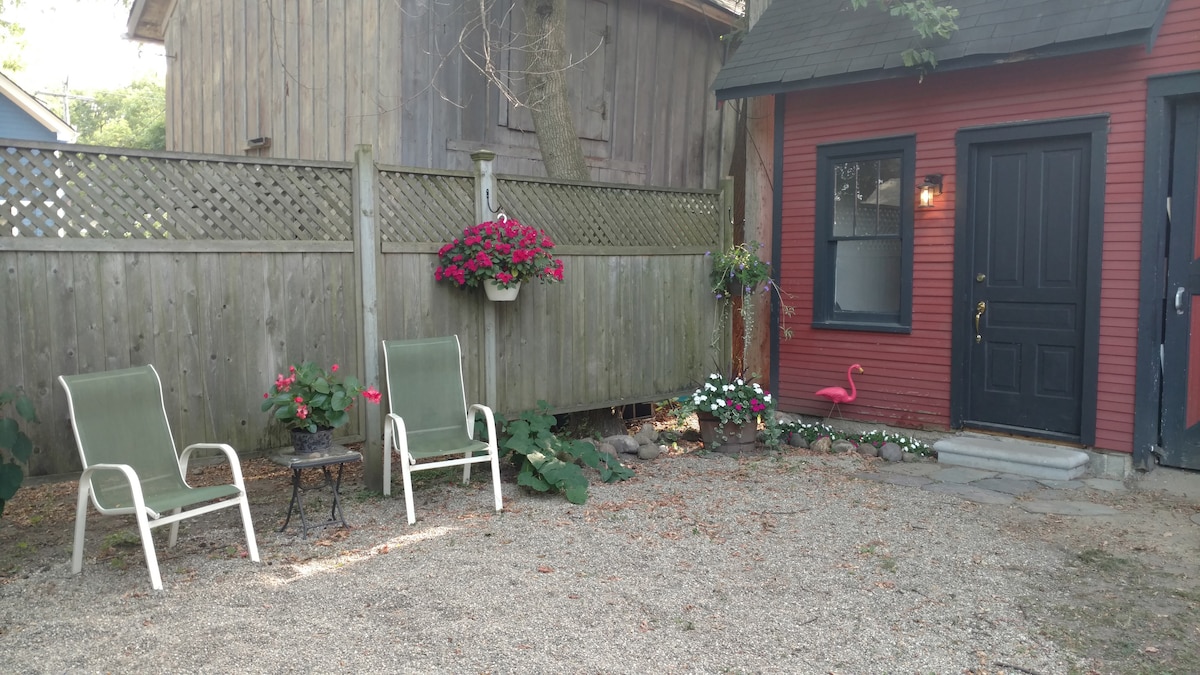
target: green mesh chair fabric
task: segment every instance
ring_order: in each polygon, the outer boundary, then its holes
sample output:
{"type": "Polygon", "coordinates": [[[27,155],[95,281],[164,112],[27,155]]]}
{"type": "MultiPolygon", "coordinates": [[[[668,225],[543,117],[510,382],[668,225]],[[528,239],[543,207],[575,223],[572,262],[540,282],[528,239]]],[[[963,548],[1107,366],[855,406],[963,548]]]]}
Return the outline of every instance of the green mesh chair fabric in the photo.
{"type": "Polygon", "coordinates": [[[462,374],[460,345],[456,336],[400,341],[384,341],[383,345],[389,412],[385,436],[384,459],[384,493],[390,494],[392,452],[401,453],[406,502],[410,524],[415,522],[411,493],[411,472],[459,464],[464,466],[464,483],[469,480],[470,464],[484,462],[492,463],[493,485],[497,512],[502,508],[495,429],[490,409],[480,405],[471,406],[471,417],[482,412],[487,423],[489,442],[473,440],[469,426],[462,374]]]}
{"type": "MultiPolygon", "coordinates": [[[[134,467],[140,481],[146,505],[158,513],[237,494],[239,489],[232,485],[189,488],[180,473],[176,448],[166,417],[158,378],[152,365],[118,371],[64,376],[62,380],[71,397],[73,421],[79,436],[79,451],[84,468],[97,464],[124,464],[134,467]]],[[[97,506],[106,510],[127,509],[134,506],[128,480],[115,472],[93,473],[92,485],[97,506]]]]}
{"type": "Polygon", "coordinates": [[[151,527],[171,524],[168,547],[176,543],[179,521],[222,508],[239,507],[247,540],[247,552],[252,561],[260,561],[238,458],[229,445],[212,443],[192,444],[178,454],[165,412],[160,381],[152,365],[105,372],[62,376],[58,378],[66,394],[77,445],[84,470],[80,477],[72,565],[73,573],[81,573],[87,506],[89,499],[103,515],[135,515],[153,588],[163,589],[150,532],[151,527]],[[193,451],[202,448],[220,450],[228,461],[233,479],[231,484],[191,488],[185,481],[187,461],[193,451]]]}

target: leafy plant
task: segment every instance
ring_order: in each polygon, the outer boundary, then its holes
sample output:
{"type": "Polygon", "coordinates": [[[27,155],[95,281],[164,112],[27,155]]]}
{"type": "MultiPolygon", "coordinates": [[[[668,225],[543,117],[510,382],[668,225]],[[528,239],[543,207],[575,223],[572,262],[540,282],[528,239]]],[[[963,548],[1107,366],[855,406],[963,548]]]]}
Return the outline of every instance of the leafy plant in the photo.
{"type": "Polygon", "coordinates": [[[680,413],[685,416],[693,412],[710,414],[723,424],[744,424],[756,422],[760,416],[770,417],[774,404],[771,394],[762,389],[760,385],[741,376],[727,377],[718,373],[712,373],[691,395],[681,400],[680,413]]]}
{"type": "Polygon", "coordinates": [[[264,401],[261,408],[264,412],[273,410],[273,418],[293,430],[304,430],[314,434],[318,429],[341,427],[350,421],[348,410],[354,405],[354,397],[360,394],[370,402],[378,404],[382,394],[373,387],[364,388],[354,376],[342,376],[338,374],[339,366],[334,363],[328,371],[318,367],[315,363],[306,361],[297,366],[291,364],[288,377],[278,374],[272,389],[263,395],[264,401]]]}
{"type": "Polygon", "coordinates": [[[27,423],[38,422],[32,402],[29,398],[15,389],[0,393],[0,410],[9,405],[13,406],[18,418],[8,417],[0,417],[0,472],[0,515],[2,515],[6,502],[13,497],[23,481],[24,475],[23,466],[27,464],[33,450],[33,444],[22,428],[20,419],[27,423]]]}
{"type": "MultiPolygon", "coordinates": [[[[905,49],[901,55],[904,64],[909,67],[919,66],[924,71],[925,66],[936,67],[937,61],[933,51],[926,46],[934,37],[949,38],[958,27],[955,21],[959,14],[959,10],[947,5],[939,5],[933,0],[874,0],[878,7],[892,16],[903,17],[910,21],[914,30],[920,37],[921,47],[905,49]]],[[[851,0],[851,7],[856,10],[871,4],[872,0],[851,0]]]]}
{"type": "Polygon", "coordinates": [[[848,440],[858,445],[869,444],[879,447],[888,442],[898,445],[904,452],[921,456],[933,456],[933,450],[929,445],[913,437],[893,432],[874,430],[858,433],[842,432],[820,422],[808,423],[801,421],[783,422],[778,424],[783,437],[804,438],[809,444],[822,437],[829,437],[831,441],[848,440]]]}
{"type": "Polygon", "coordinates": [[[608,483],[624,480],[633,476],[635,472],[623,466],[609,455],[600,452],[588,442],[559,439],[553,432],[555,418],[547,412],[548,404],[544,401],[538,401],[539,409],[535,411],[525,411],[515,419],[503,423],[500,446],[509,452],[519,469],[518,484],[540,492],[562,492],[570,503],[581,504],[587,503],[589,481],[583,472],[579,462],[599,471],[601,480],[608,483]]]}
{"type": "MultiPolygon", "coordinates": [[[[758,250],[762,248],[762,243],[746,242],[732,246],[728,249],[713,256],[713,266],[710,276],[710,292],[729,309],[734,297],[742,297],[740,312],[743,323],[743,350],[747,348],[754,330],[754,303],[750,298],[761,288],[762,293],[774,292],[780,301],[780,336],[784,339],[790,339],[793,334],[787,323],[787,318],[794,315],[794,307],[784,303],[784,293],[773,279],[770,263],[759,259],[758,250]]],[[[719,340],[725,316],[723,311],[720,320],[714,330],[714,344],[719,340]]],[[[743,351],[743,363],[748,355],[743,351]]]]}
{"type": "Polygon", "coordinates": [[[563,281],[563,261],[552,256],[553,241],[542,231],[501,215],[498,222],[489,221],[465,228],[462,235],[441,247],[438,252],[439,264],[434,273],[435,280],[452,282],[460,288],[477,287],[484,281],[493,280],[501,289],[528,280],[537,280],[544,283],[563,281]]]}

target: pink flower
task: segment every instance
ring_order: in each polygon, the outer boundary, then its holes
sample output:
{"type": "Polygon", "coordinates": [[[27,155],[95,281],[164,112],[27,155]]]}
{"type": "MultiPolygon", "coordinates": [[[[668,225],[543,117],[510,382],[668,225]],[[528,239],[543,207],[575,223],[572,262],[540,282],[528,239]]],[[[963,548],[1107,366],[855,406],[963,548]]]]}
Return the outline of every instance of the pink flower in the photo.
{"type": "Polygon", "coordinates": [[[338,364],[333,364],[331,367],[331,371],[332,373],[336,373],[337,372],[339,368],[338,364]]]}
{"type": "Polygon", "coordinates": [[[302,405],[298,405],[296,415],[300,419],[306,419],[309,414],[309,407],[302,405]]]}
{"type": "Polygon", "coordinates": [[[294,398],[294,402],[299,403],[303,403],[303,398],[299,396],[297,396],[294,398]]]}
{"type": "Polygon", "coordinates": [[[380,403],[382,394],[372,386],[367,389],[363,392],[363,396],[370,402],[376,404],[380,403]]]}

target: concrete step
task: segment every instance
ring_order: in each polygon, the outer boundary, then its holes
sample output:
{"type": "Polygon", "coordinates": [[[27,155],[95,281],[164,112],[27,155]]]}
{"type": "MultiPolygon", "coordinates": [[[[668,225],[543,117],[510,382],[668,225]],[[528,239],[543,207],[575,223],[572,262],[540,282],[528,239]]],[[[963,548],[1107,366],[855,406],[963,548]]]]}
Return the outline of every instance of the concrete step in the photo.
{"type": "Polygon", "coordinates": [[[1083,451],[1055,445],[1011,438],[965,433],[937,441],[933,446],[938,456],[938,463],[993,471],[1050,480],[1071,480],[1085,475],[1090,455],[1083,451]]]}

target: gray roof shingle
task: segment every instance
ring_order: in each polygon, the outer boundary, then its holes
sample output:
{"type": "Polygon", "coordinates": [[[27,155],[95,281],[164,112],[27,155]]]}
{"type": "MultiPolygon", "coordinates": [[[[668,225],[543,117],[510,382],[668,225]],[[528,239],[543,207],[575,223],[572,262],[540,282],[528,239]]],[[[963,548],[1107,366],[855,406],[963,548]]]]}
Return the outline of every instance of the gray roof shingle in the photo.
{"type": "MultiPolygon", "coordinates": [[[[910,73],[898,57],[903,50],[920,44],[907,19],[891,16],[872,7],[857,11],[849,10],[849,0],[774,0],[718,75],[713,85],[719,100],[890,78],[910,73]]],[[[941,71],[977,67],[1007,60],[1016,52],[1027,58],[1078,53],[1141,44],[1150,46],[1170,0],[944,0],[959,10],[958,29],[948,40],[937,40],[931,45],[941,71]]]]}

